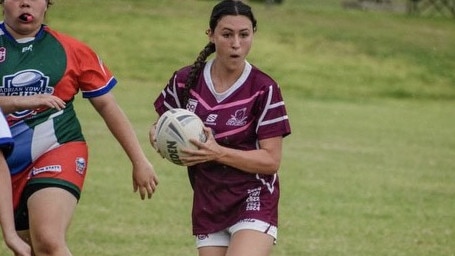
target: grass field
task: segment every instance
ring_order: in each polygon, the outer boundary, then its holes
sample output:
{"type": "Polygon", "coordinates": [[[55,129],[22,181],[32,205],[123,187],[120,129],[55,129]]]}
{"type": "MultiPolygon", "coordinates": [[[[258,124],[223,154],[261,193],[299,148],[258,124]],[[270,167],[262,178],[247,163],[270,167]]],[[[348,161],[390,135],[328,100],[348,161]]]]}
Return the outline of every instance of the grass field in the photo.
{"type": "MultiPolygon", "coordinates": [[[[285,0],[283,5],[270,6],[251,1],[257,17],[259,28],[249,60],[273,76],[281,85],[289,113],[293,132],[285,141],[284,154],[280,173],[282,193],[280,215],[279,239],[273,256],[429,256],[455,256],[455,184],[455,46],[455,19],[446,17],[410,16],[397,12],[343,10],[337,0],[285,0]]],[[[213,1],[182,0],[57,0],[48,12],[48,24],[89,44],[98,52],[120,81],[114,92],[136,129],[143,146],[160,176],[160,187],[152,200],[142,201],[132,192],[130,167],[126,157],[88,102],[78,98],[78,111],[90,148],[91,157],[87,181],[69,233],[69,243],[74,255],[160,255],[167,256],[196,255],[190,224],[191,192],[184,168],[171,165],[152,151],[147,141],[148,126],[156,118],[151,104],[174,70],[191,62],[206,42],[205,31],[213,1]]],[[[2,243],[0,255],[10,255],[2,243]]]]}

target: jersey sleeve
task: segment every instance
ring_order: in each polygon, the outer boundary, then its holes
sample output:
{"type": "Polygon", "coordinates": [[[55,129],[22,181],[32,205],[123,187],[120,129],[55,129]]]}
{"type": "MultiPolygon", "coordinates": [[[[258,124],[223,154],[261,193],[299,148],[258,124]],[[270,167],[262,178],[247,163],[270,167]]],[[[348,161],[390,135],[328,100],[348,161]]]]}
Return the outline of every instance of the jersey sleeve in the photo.
{"type": "Polygon", "coordinates": [[[117,81],[111,72],[98,55],[87,45],[71,37],[47,28],[50,33],[60,41],[64,48],[67,56],[67,65],[65,75],[60,82],[66,85],[59,88],[60,93],[67,95],[75,94],[74,93],[67,84],[71,84],[76,88],[72,88],[76,91],[81,90],[83,98],[88,98],[100,96],[110,91],[117,83],[117,81]]]}
{"type": "Polygon", "coordinates": [[[80,59],[80,69],[81,73],[78,80],[81,92],[83,97],[86,98],[96,97],[104,94],[108,92],[116,85],[117,81],[113,76],[110,71],[99,57],[94,51],[87,47],[82,47],[77,55],[80,59]]]}
{"type": "Polygon", "coordinates": [[[83,98],[89,98],[96,97],[104,94],[110,91],[117,83],[117,81],[98,56],[93,56],[92,54],[91,58],[91,62],[87,62],[87,65],[83,67],[79,82],[83,98]]]}
{"type": "Polygon", "coordinates": [[[155,109],[158,114],[161,115],[168,110],[174,108],[185,108],[182,106],[181,99],[183,98],[183,94],[185,86],[185,82],[187,78],[188,74],[188,68],[184,68],[175,72],[170,79],[165,87],[155,101],[154,104],[155,109]]]}
{"type": "Polygon", "coordinates": [[[260,100],[259,101],[259,107],[261,111],[258,122],[257,127],[258,140],[265,139],[280,136],[285,137],[291,133],[291,129],[285,105],[280,88],[272,79],[265,88],[260,100]]]}

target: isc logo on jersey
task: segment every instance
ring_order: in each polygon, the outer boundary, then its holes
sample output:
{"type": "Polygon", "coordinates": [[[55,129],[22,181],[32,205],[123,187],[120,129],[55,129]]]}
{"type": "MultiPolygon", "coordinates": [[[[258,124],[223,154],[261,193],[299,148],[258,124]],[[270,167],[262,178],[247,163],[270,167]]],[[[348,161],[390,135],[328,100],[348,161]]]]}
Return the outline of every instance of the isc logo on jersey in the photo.
{"type": "Polygon", "coordinates": [[[192,112],[185,109],[172,109],[165,112],[158,120],[156,128],[156,143],[159,154],[174,164],[182,165],[180,158],[183,154],[180,150],[184,148],[197,149],[195,145],[189,141],[193,139],[203,142],[207,141],[203,129],[204,125],[200,118],[192,112]]]}

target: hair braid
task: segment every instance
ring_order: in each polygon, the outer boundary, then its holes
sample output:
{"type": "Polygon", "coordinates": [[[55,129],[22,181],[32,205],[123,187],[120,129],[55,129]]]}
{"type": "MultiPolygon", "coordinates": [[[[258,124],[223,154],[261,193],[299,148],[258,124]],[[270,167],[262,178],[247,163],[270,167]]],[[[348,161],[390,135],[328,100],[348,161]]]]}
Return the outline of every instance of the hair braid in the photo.
{"type": "Polygon", "coordinates": [[[199,54],[196,60],[191,67],[191,69],[186,82],[184,91],[183,96],[183,107],[186,107],[187,104],[189,99],[189,93],[190,89],[194,87],[196,84],[199,77],[201,71],[208,56],[215,52],[215,46],[213,43],[209,42],[203,49],[199,54]]]}

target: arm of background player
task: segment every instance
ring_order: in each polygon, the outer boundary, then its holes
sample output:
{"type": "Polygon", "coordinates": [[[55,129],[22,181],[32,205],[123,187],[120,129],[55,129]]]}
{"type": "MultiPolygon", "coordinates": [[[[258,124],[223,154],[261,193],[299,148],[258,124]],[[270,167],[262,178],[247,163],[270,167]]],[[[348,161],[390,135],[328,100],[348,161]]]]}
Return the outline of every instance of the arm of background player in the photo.
{"type": "Polygon", "coordinates": [[[65,108],[66,104],[63,100],[53,95],[47,94],[36,94],[29,96],[0,96],[0,108],[3,110],[4,114],[8,114],[13,113],[19,111],[36,109],[44,107],[55,108],[59,110],[65,108]]]}

